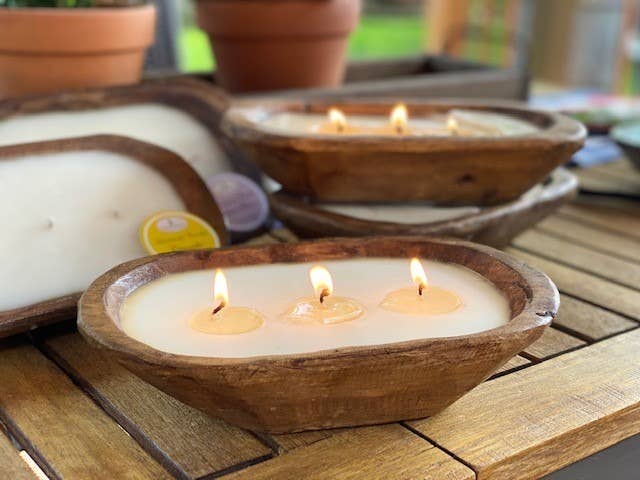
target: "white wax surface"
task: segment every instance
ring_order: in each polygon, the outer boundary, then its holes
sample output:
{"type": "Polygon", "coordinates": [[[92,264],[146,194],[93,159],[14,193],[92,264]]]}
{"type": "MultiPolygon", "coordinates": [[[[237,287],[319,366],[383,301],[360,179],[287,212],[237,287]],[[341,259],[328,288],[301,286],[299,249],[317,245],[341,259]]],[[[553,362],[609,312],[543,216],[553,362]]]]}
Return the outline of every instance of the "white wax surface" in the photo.
{"type": "Polygon", "coordinates": [[[411,204],[382,204],[378,205],[356,204],[315,204],[315,206],[327,211],[359,219],[365,220],[398,223],[403,224],[415,224],[430,223],[460,218],[480,212],[480,208],[475,206],[463,207],[436,207],[431,205],[411,204]]]}
{"type": "Polygon", "coordinates": [[[0,161],[0,265],[0,311],[16,308],[84,290],[96,277],[108,269],[124,261],[146,255],[138,241],[138,229],[142,220],[156,211],[167,209],[184,209],[184,204],[169,182],[160,173],[138,162],[111,152],[89,151],[38,155],[0,161]]]}
{"type": "Polygon", "coordinates": [[[493,285],[474,272],[463,267],[431,261],[422,261],[430,282],[459,294],[464,304],[458,311],[441,315],[419,317],[385,311],[378,306],[388,292],[411,285],[408,259],[370,258],[320,262],[332,273],[336,295],[353,298],[366,308],[365,316],[353,321],[328,325],[295,325],[279,317],[296,299],[313,295],[308,275],[311,264],[276,264],[229,268],[224,270],[228,280],[231,305],[251,307],[261,312],[266,318],[262,327],[249,333],[220,336],[204,334],[189,328],[188,321],[193,312],[211,306],[214,270],[195,271],[169,275],[139,288],[125,302],[120,313],[121,327],[126,334],[161,351],[179,354],[232,358],[310,352],[342,347],[383,344],[430,337],[454,336],[483,331],[505,324],[511,318],[507,300],[493,285]]]}
{"type": "MultiPolygon", "coordinates": [[[[449,117],[453,118],[457,121],[459,128],[459,134],[463,136],[508,136],[529,134],[540,130],[536,125],[513,116],[480,111],[454,109],[446,114],[435,114],[428,116],[412,116],[409,109],[408,136],[450,136],[451,132],[447,128],[447,121],[449,117]]],[[[267,116],[260,121],[260,125],[269,130],[285,133],[316,133],[322,125],[328,124],[327,116],[320,114],[282,112],[267,116]]],[[[389,125],[389,117],[384,115],[347,115],[347,124],[355,127],[376,128],[384,127],[389,125]]],[[[381,133],[368,131],[360,134],[377,135],[381,133]]],[[[391,129],[387,134],[393,136],[391,129]]]]}
{"type": "MultiPolygon", "coordinates": [[[[403,224],[423,224],[457,219],[478,213],[483,209],[476,206],[448,207],[440,207],[429,204],[411,203],[376,204],[360,204],[354,203],[350,204],[336,203],[317,203],[315,207],[331,212],[363,220],[389,222],[403,224]]],[[[541,185],[537,185],[523,195],[522,199],[534,199],[544,194],[544,189],[541,185]]]]}
{"type": "Polygon", "coordinates": [[[0,120],[0,146],[5,145],[99,134],[109,134],[122,135],[157,145],[177,153],[186,161],[204,178],[219,172],[229,170],[228,161],[208,130],[194,118],[179,109],[160,104],[147,104],[129,105],[82,111],[71,111],[30,114],[0,120]]]}

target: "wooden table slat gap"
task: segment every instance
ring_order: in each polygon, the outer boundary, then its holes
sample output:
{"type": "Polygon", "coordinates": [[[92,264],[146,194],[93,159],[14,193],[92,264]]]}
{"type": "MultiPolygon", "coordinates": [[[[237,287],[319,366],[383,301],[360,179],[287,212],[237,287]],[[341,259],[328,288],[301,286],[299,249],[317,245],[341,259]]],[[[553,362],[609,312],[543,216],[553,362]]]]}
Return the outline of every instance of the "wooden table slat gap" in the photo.
{"type": "Polygon", "coordinates": [[[20,456],[20,450],[24,450],[7,430],[3,423],[0,427],[0,473],[4,474],[7,480],[37,480],[36,476],[20,456]]]}
{"type": "MultiPolygon", "coordinates": [[[[547,228],[543,220],[543,223],[539,224],[532,229],[563,241],[572,242],[583,247],[602,254],[605,254],[623,261],[638,264],[640,265],[640,255],[636,258],[622,254],[613,250],[607,250],[606,248],[598,247],[596,244],[585,242],[584,237],[580,238],[572,237],[554,230],[547,228]]],[[[640,253],[640,242],[636,242],[639,244],[636,247],[640,253]]],[[[571,219],[567,222],[575,223],[571,219]]],[[[583,227],[587,229],[591,227],[583,227]]],[[[553,218],[548,219],[553,221],[553,218]]]]}
{"type": "Polygon", "coordinates": [[[212,480],[220,478],[234,473],[239,472],[247,468],[273,459],[274,455],[270,454],[262,457],[258,457],[229,467],[197,478],[196,480],[212,480]]]}
{"type": "Polygon", "coordinates": [[[419,437],[433,445],[436,448],[474,472],[476,480],[478,476],[478,473],[475,467],[471,464],[434,440],[427,435],[423,432],[415,428],[409,423],[411,421],[402,421],[398,423],[403,426],[403,427],[419,437]]]}
{"type": "MultiPolygon", "coordinates": [[[[589,263],[586,268],[584,263],[580,263],[571,261],[566,257],[559,255],[552,255],[545,250],[542,244],[540,248],[522,245],[524,244],[516,238],[513,244],[514,248],[537,256],[545,259],[594,276],[602,279],[608,282],[638,291],[640,291],[640,282],[635,282],[636,279],[640,280],[640,265],[634,265],[631,271],[621,271],[621,267],[613,269],[613,273],[621,278],[614,278],[613,275],[607,275],[605,269],[600,269],[590,268],[589,263]],[[629,277],[629,280],[624,279],[629,277]],[[629,273],[631,275],[624,275],[629,273]]],[[[598,255],[607,256],[597,252],[592,252],[594,256],[598,255]]],[[[615,261],[622,262],[616,259],[611,259],[612,264],[615,261]]]]}
{"type": "Polygon", "coordinates": [[[47,358],[54,364],[99,408],[115,422],[129,435],[137,442],[140,447],[156,460],[175,477],[182,480],[191,480],[191,478],[187,473],[153,442],[148,439],[136,426],[125,418],[120,418],[116,415],[117,409],[108,399],[104,398],[92,389],[90,383],[77,374],[67,362],[54,351],[38,340],[34,338],[34,346],[47,358]]]}
{"type": "MultiPolygon", "coordinates": [[[[616,311],[601,304],[599,304],[589,299],[583,298],[571,293],[563,291],[558,288],[561,293],[561,297],[569,297],[571,298],[587,304],[591,306],[605,311],[634,323],[636,325],[627,330],[632,330],[640,326],[640,319],[636,319],[635,317],[616,311]]],[[[609,335],[609,337],[617,335],[615,334],[609,335]]],[[[622,331],[617,333],[623,333],[622,331]]]]}
{"type": "Polygon", "coordinates": [[[574,297],[597,305],[618,314],[640,321],[640,291],[619,285],[591,274],[550,260],[541,256],[527,252],[518,248],[508,247],[506,252],[515,256],[547,273],[556,284],[560,292],[569,294],[574,297]]]}
{"type": "Polygon", "coordinates": [[[178,477],[189,479],[203,477],[241,465],[272,457],[274,451],[258,436],[210,417],[181,403],[146,383],[105,356],[103,352],[85,343],[78,333],[37,338],[37,343],[44,353],[74,380],[112,418],[120,425],[152,456],[178,477]],[[159,434],[156,420],[148,418],[148,414],[157,414],[162,416],[164,423],[174,429],[170,436],[159,434]],[[112,389],[108,383],[101,384],[101,376],[106,372],[117,378],[122,389],[112,389]],[[134,407],[124,395],[137,395],[141,398],[134,407]],[[211,448],[200,448],[207,442],[211,443],[211,448]]]}
{"type": "Polygon", "coordinates": [[[588,217],[571,210],[561,209],[555,214],[558,216],[572,221],[577,222],[594,229],[599,230],[605,233],[614,233],[623,237],[637,241],[640,240],[640,234],[636,235],[625,229],[611,225],[603,225],[604,222],[596,217],[588,217]]]}

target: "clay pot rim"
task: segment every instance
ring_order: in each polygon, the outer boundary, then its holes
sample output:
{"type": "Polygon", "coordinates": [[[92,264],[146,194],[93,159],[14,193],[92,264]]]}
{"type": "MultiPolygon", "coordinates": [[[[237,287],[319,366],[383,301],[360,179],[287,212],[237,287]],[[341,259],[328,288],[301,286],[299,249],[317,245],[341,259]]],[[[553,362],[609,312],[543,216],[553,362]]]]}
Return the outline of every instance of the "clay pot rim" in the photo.
{"type": "MultiPolygon", "coordinates": [[[[180,369],[198,367],[218,369],[233,366],[258,366],[262,367],[296,365],[306,361],[332,361],[344,357],[352,359],[365,358],[378,354],[395,354],[429,349],[447,343],[453,349],[463,346],[502,343],[514,337],[548,326],[556,315],[559,305],[559,292],[547,275],[494,248],[457,239],[414,236],[380,236],[365,238],[339,238],[315,240],[296,243],[233,247],[222,250],[185,251],[147,257],[126,262],[108,271],[93,282],[81,297],[78,306],[78,329],[90,343],[116,352],[120,357],[133,362],[180,369]],[[319,258],[323,258],[322,247],[340,244],[345,250],[362,248],[376,248],[376,244],[393,241],[426,249],[430,245],[438,245],[459,254],[454,262],[463,266],[469,263],[468,255],[482,255],[483,261],[501,264],[521,277],[516,284],[526,299],[521,311],[511,313],[511,319],[504,325],[488,330],[466,335],[419,339],[383,344],[347,347],[295,354],[272,355],[236,358],[185,355],[163,352],[130,337],[119,328],[105,306],[110,298],[117,312],[125,298],[139,287],[153,280],[174,272],[208,269],[217,256],[260,249],[267,254],[273,250],[283,250],[295,253],[309,247],[320,253],[319,258]],[[192,268],[164,268],[177,261],[187,262],[192,268]],[[135,281],[135,287],[127,286],[127,281],[135,281]]],[[[271,258],[259,262],[235,263],[239,265],[271,263],[271,258]]],[[[291,262],[303,261],[292,257],[291,262]]],[[[367,255],[372,257],[389,255],[367,255]]]]}
{"type": "Polygon", "coordinates": [[[0,8],[0,15],[19,15],[42,14],[58,16],[76,15],[77,16],[100,15],[108,15],[119,14],[127,12],[130,14],[138,14],[143,11],[156,9],[154,3],[145,3],[141,5],[137,5],[117,7],[76,7],[72,8],[66,7],[4,7],[0,8]]]}
{"type": "Polygon", "coordinates": [[[436,148],[443,150],[462,150],[469,146],[511,149],[521,147],[524,140],[530,146],[574,143],[576,151],[586,138],[586,129],[580,122],[559,113],[533,109],[520,102],[498,100],[484,101],[472,99],[436,99],[406,98],[401,101],[414,113],[417,109],[419,115],[426,111],[441,112],[454,108],[486,111],[490,113],[503,113],[536,124],[541,130],[526,134],[505,136],[465,137],[461,136],[437,137],[349,135],[342,136],[318,133],[288,133],[262,126],[260,119],[274,114],[290,112],[303,113],[324,113],[331,107],[336,107],[348,113],[366,113],[385,114],[399,101],[390,99],[339,99],[335,102],[319,99],[304,100],[266,99],[236,100],[225,113],[221,122],[221,129],[231,139],[259,145],[274,145],[287,146],[299,151],[336,150],[343,151],[347,149],[385,151],[432,151],[436,148]]]}

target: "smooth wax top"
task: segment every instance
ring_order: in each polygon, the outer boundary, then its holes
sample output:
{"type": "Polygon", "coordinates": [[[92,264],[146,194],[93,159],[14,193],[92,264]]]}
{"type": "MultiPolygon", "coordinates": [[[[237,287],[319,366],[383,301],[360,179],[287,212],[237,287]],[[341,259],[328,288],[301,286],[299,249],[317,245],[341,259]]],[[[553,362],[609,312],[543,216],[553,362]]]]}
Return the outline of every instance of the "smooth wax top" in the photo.
{"type": "MultiPolygon", "coordinates": [[[[530,134],[539,131],[538,127],[532,123],[519,118],[515,116],[479,110],[452,109],[447,113],[436,113],[429,115],[412,115],[409,107],[409,119],[407,125],[407,136],[451,136],[452,132],[447,128],[448,119],[454,119],[457,125],[456,134],[463,136],[477,136],[498,137],[530,134]]],[[[295,112],[280,112],[266,117],[260,121],[260,125],[269,130],[280,133],[325,133],[322,128],[328,124],[327,116],[322,114],[299,113],[295,112]]],[[[386,131],[379,128],[390,125],[388,115],[362,115],[354,114],[346,116],[347,125],[353,127],[352,134],[394,136],[393,128],[386,131]]],[[[340,136],[339,132],[332,135],[340,136]]],[[[348,136],[350,131],[343,134],[348,136]]]]}
{"type": "Polygon", "coordinates": [[[188,355],[233,358],[310,352],[351,346],[376,345],[424,338],[462,335],[483,331],[503,325],[510,319],[510,312],[507,300],[492,284],[474,272],[460,266],[425,260],[423,264],[429,278],[429,283],[453,291],[461,298],[463,305],[451,313],[431,316],[414,316],[384,310],[380,304],[389,292],[412,285],[408,267],[408,259],[368,258],[320,262],[331,272],[334,282],[334,294],[356,300],[365,308],[364,315],[352,321],[327,325],[319,324],[301,324],[285,320],[282,316],[299,298],[309,297],[313,291],[308,279],[309,268],[318,263],[276,264],[225,268],[230,294],[230,305],[249,307],[263,313],[265,320],[261,328],[239,335],[213,335],[201,333],[189,327],[189,320],[195,312],[213,305],[212,289],[214,270],[195,271],[168,275],[139,288],[128,297],[120,312],[121,329],[129,336],[162,351],[188,355]]]}
{"type": "Polygon", "coordinates": [[[160,104],[146,103],[80,111],[71,111],[30,114],[0,120],[0,145],[5,145],[100,134],[112,134],[125,136],[157,145],[172,151],[180,156],[186,161],[205,179],[212,175],[229,169],[228,161],[208,130],[194,118],[179,109],[160,104]]]}
{"type": "Polygon", "coordinates": [[[184,210],[184,204],[167,179],[152,168],[121,155],[102,151],[84,151],[26,156],[19,159],[0,160],[0,223],[2,230],[0,237],[0,311],[16,308],[84,290],[99,274],[124,261],[146,255],[138,240],[138,228],[143,219],[154,212],[165,209],[184,210]]]}

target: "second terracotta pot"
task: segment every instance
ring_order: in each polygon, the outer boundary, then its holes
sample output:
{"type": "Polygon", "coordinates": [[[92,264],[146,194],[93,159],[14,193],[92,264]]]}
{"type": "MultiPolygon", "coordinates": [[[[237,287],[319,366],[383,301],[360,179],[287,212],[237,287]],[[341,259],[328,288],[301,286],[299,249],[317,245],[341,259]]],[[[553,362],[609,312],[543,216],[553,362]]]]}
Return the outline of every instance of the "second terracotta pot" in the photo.
{"type": "Polygon", "coordinates": [[[231,92],[238,92],[292,88],[330,87],[339,85],[343,78],[348,35],[358,24],[361,0],[197,0],[198,22],[210,37],[217,65],[216,75],[222,86],[231,92]]]}
{"type": "Polygon", "coordinates": [[[0,8],[0,98],[34,94],[50,93],[62,90],[136,83],[141,77],[145,50],[153,43],[156,13],[153,4],[136,7],[101,8],[0,8]]]}

